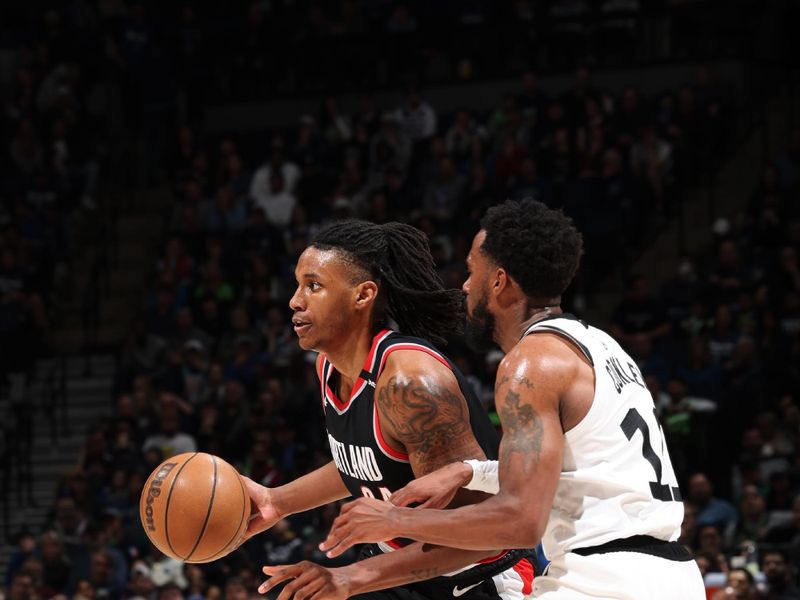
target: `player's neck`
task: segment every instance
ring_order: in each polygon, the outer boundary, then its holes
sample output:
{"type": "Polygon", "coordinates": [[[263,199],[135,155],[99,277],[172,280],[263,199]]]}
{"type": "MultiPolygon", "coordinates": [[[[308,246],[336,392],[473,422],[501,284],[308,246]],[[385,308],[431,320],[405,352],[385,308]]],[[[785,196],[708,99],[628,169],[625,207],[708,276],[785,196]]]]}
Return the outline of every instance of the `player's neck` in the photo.
{"type": "Polygon", "coordinates": [[[530,313],[526,319],[522,322],[520,336],[521,337],[528,328],[537,322],[555,315],[563,314],[563,312],[557,299],[553,304],[549,304],[541,306],[534,307],[530,309],[530,313]]]}
{"type": "Polygon", "coordinates": [[[374,335],[370,327],[353,327],[335,348],[325,352],[326,357],[339,374],[341,385],[350,389],[360,374],[367,356],[371,348],[374,335]]]}
{"type": "Polygon", "coordinates": [[[497,322],[498,341],[502,350],[507,353],[516,345],[532,325],[537,322],[563,312],[560,306],[560,298],[541,299],[537,298],[522,302],[511,311],[510,317],[506,323],[497,322]]]}
{"type": "Polygon", "coordinates": [[[495,341],[506,354],[520,342],[519,341],[531,325],[546,318],[562,313],[558,298],[527,300],[515,303],[502,313],[495,315],[495,341]]]}

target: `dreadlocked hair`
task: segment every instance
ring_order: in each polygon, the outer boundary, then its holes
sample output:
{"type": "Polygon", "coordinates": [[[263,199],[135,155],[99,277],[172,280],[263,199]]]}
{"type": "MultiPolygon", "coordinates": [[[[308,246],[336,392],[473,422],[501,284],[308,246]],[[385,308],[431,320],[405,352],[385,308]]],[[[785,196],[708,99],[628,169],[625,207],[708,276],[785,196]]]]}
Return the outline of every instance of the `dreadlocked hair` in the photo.
{"type": "Polygon", "coordinates": [[[366,277],[374,280],[379,286],[379,300],[376,304],[375,319],[379,323],[389,317],[397,323],[401,332],[426,339],[436,344],[447,344],[446,336],[461,329],[463,322],[463,293],[456,289],[446,289],[436,270],[426,234],[415,227],[397,222],[377,224],[361,220],[346,220],[333,223],[319,232],[311,244],[316,249],[337,251],[353,268],[353,284],[366,277]]]}

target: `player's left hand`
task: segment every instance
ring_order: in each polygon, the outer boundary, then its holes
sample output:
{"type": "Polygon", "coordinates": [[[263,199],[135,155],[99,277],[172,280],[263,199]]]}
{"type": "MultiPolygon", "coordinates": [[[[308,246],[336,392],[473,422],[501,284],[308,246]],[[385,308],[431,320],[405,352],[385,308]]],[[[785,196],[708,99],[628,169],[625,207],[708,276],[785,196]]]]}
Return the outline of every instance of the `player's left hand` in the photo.
{"type": "Polygon", "coordinates": [[[331,558],[338,556],[354,545],[360,543],[372,543],[384,541],[397,537],[396,524],[398,511],[407,509],[398,508],[386,501],[369,498],[361,498],[344,505],[341,510],[340,514],[334,521],[327,538],[318,547],[331,558]]]}
{"type": "Polygon", "coordinates": [[[308,561],[303,561],[294,565],[264,566],[261,571],[271,577],[259,586],[258,592],[263,595],[281,583],[288,582],[279,595],[277,600],[303,599],[314,600],[344,600],[351,595],[349,578],[344,568],[337,568],[329,569],[308,561]]]}

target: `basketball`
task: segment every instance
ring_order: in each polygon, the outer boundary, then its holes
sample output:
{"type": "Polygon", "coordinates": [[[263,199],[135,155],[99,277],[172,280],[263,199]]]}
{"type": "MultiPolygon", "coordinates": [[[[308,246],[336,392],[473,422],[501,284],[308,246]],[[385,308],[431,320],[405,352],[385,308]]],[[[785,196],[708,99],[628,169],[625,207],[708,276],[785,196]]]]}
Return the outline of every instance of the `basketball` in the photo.
{"type": "Polygon", "coordinates": [[[199,452],[176,455],[162,462],[150,475],[143,488],[140,500],[140,517],[145,531],[151,542],[164,554],[192,564],[210,562],[227,554],[246,528],[250,511],[250,500],[243,483],[236,469],[219,457],[199,452]]]}

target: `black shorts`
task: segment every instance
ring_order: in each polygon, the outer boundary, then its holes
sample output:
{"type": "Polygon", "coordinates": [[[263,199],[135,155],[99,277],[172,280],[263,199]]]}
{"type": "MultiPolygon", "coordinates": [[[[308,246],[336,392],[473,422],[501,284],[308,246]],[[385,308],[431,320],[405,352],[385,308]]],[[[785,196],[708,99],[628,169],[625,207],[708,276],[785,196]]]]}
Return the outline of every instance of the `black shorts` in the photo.
{"type": "MultiPolygon", "coordinates": [[[[428,580],[388,589],[352,596],[350,600],[442,600],[450,598],[458,598],[458,600],[498,600],[502,599],[491,577],[511,568],[523,559],[527,559],[532,565],[536,565],[534,550],[511,550],[501,558],[491,563],[483,564],[453,576],[447,577],[438,577],[428,580]]],[[[359,560],[366,559],[380,551],[370,544],[362,549],[359,560]]]]}

